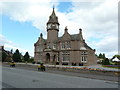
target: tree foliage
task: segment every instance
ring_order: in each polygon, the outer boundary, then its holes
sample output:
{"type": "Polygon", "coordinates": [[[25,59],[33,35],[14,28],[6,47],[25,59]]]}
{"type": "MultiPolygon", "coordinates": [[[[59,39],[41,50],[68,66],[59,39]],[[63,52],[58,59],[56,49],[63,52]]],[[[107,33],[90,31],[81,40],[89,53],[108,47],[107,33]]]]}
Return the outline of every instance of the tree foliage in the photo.
{"type": "Polygon", "coordinates": [[[100,53],[98,57],[98,58],[105,59],[106,59],[106,57],[104,53],[102,54],[100,53]]]}
{"type": "Polygon", "coordinates": [[[29,62],[33,62],[34,60],[34,58],[32,56],[29,60],[29,62]]]}
{"type": "Polygon", "coordinates": [[[109,59],[108,58],[104,58],[106,59],[102,60],[102,65],[110,65],[109,59]]]}
{"type": "Polygon", "coordinates": [[[30,57],[28,52],[26,52],[24,56],[24,61],[29,61],[30,57]]]}
{"type": "Polygon", "coordinates": [[[15,62],[21,62],[21,54],[20,54],[18,49],[16,49],[15,53],[13,55],[13,57],[12,57],[15,62]]]}

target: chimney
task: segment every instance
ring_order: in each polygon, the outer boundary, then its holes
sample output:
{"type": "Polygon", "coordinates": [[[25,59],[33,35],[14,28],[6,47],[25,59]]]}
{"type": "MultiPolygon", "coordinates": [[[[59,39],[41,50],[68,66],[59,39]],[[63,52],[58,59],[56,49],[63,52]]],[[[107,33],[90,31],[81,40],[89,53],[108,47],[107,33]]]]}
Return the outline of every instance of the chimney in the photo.
{"type": "Polygon", "coordinates": [[[67,25],[65,28],[65,33],[67,33],[68,32],[67,25]]]}
{"type": "Polygon", "coordinates": [[[40,35],[41,39],[43,36],[42,32],[40,35]]]}
{"type": "Polygon", "coordinates": [[[85,39],[83,39],[83,42],[85,42],[85,39]]]}
{"type": "Polygon", "coordinates": [[[79,34],[82,34],[82,29],[80,27],[79,32],[79,34]]]}

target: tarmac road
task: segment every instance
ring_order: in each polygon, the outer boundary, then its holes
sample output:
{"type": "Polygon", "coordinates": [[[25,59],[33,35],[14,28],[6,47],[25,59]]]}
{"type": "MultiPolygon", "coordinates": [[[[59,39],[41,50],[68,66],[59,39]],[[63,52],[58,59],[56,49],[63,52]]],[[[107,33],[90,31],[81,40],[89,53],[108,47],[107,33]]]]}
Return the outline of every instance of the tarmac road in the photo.
{"type": "MultiPolygon", "coordinates": [[[[47,69],[46,72],[51,73],[60,74],[69,76],[67,75],[72,76],[74,76],[88,78],[93,79],[104,80],[109,81],[118,82],[118,76],[105,75],[90,73],[86,73],[74,72],[62,71],[54,70],[50,70],[46,68],[47,69]]],[[[37,66],[25,65],[20,66],[22,65],[16,65],[16,67],[14,68],[25,69],[35,71],[37,71],[37,66]]],[[[6,67],[10,67],[10,66],[6,64],[1,64],[6,67]]]]}
{"type": "Polygon", "coordinates": [[[93,79],[80,77],[65,75],[58,74],[46,72],[41,72],[30,70],[17,68],[3,67],[2,72],[2,84],[3,88],[118,88],[118,84],[117,82],[102,80],[93,79]]]}

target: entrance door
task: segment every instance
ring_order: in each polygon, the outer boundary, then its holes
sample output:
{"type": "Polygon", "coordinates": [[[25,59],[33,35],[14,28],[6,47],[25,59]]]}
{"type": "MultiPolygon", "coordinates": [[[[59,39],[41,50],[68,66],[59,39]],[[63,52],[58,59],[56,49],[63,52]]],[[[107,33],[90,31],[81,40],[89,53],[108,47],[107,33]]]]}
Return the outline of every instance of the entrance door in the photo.
{"type": "Polygon", "coordinates": [[[46,55],[46,63],[49,63],[50,61],[50,54],[48,52],[46,55]]]}

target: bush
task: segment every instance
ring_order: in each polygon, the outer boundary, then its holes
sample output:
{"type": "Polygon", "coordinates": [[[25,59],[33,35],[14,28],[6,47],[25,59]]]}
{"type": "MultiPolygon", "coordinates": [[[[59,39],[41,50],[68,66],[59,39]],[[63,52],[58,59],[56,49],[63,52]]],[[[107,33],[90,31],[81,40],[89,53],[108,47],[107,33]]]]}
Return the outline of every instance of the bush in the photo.
{"type": "Polygon", "coordinates": [[[41,64],[41,62],[37,62],[37,64],[41,64]]]}
{"type": "Polygon", "coordinates": [[[33,61],[32,64],[35,64],[35,61],[33,61]]]}
{"type": "Polygon", "coordinates": [[[109,59],[108,58],[104,58],[106,59],[102,60],[102,65],[110,65],[109,59]]]}
{"type": "Polygon", "coordinates": [[[30,63],[34,61],[34,58],[31,58],[27,61],[30,63]]]}
{"type": "Polygon", "coordinates": [[[115,65],[120,65],[120,62],[115,62],[115,65]]]}

